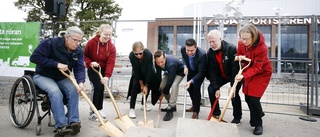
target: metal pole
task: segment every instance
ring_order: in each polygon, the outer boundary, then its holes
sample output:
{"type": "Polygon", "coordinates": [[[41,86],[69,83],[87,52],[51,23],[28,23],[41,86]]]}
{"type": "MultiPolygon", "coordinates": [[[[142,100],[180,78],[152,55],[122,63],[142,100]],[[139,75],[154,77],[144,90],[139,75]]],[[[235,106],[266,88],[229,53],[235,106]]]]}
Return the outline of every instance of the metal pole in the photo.
{"type": "Polygon", "coordinates": [[[302,120],[313,122],[316,122],[317,120],[313,118],[309,117],[309,80],[310,68],[311,64],[308,64],[307,69],[307,116],[300,116],[299,118],[302,120]]]}
{"type": "Polygon", "coordinates": [[[314,55],[314,73],[313,71],[315,78],[314,76],[315,80],[314,91],[311,92],[311,107],[319,108],[318,107],[318,70],[319,66],[318,51],[319,50],[318,45],[319,42],[318,37],[318,32],[317,16],[313,15],[312,19],[313,33],[313,39],[314,49],[313,47],[314,55]]]}
{"type": "Polygon", "coordinates": [[[280,77],[281,75],[281,24],[280,13],[280,9],[278,9],[278,14],[277,12],[278,16],[278,22],[279,20],[278,25],[278,44],[277,59],[277,76],[280,77]]]}

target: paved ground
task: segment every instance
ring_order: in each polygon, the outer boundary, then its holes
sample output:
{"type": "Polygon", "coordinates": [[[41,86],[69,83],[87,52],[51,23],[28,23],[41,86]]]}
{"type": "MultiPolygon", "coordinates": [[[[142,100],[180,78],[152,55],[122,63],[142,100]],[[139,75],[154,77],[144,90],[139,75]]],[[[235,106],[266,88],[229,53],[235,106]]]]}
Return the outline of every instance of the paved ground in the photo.
{"type": "MultiPolygon", "coordinates": [[[[297,106],[282,106],[269,104],[267,105],[263,105],[266,114],[263,118],[264,134],[261,136],[266,137],[315,137],[320,135],[320,118],[312,116],[318,121],[316,122],[310,122],[298,119],[301,116],[306,116],[297,106]]],[[[32,121],[29,126],[23,129],[16,128],[11,122],[7,105],[0,105],[0,137],[17,137],[22,135],[25,137],[31,137],[36,136],[36,116],[32,121]]],[[[81,97],[80,102],[80,113],[82,125],[81,132],[76,136],[81,137],[104,137],[108,136],[104,131],[98,128],[99,122],[95,122],[88,120],[88,116],[89,106],[85,100],[81,97]]],[[[177,129],[178,118],[183,117],[183,105],[179,104],[172,120],[167,122],[162,120],[165,113],[162,111],[160,118],[159,129],[164,131],[173,132],[171,133],[184,132],[177,129]]],[[[243,101],[243,118],[241,121],[241,125],[237,127],[238,132],[241,137],[246,137],[255,136],[252,134],[253,128],[249,124],[249,113],[246,105],[243,101]]],[[[104,110],[107,114],[108,122],[117,125],[114,121],[116,114],[111,102],[107,98],[104,104],[104,110]]],[[[54,128],[47,126],[48,117],[42,120],[42,129],[40,137],[50,137],[55,136],[53,132],[54,128]]],[[[154,124],[157,124],[158,104],[154,106],[148,105],[151,107],[151,111],[147,113],[147,120],[153,120],[154,124]]],[[[117,103],[121,113],[123,114],[127,114],[129,110],[129,101],[118,101],[117,103]]],[[[137,118],[132,120],[136,124],[138,122],[143,120],[143,112],[140,108],[140,103],[137,103],[136,112],[137,118]]],[[[200,120],[205,120],[210,110],[209,106],[201,107],[200,120]]],[[[228,109],[223,120],[230,122],[232,119],[232,110],[228,109]]],[[[190,128],[191,131],[198,132],[197,128],[202,126],[194,125],[194,128],[190,128]]],[[[220,131],[228,137],[228,128],[220,131]]],[[[186,118],[189,119],[192,114],[190,113],[186,113],[186,118]]],[[[213,123],[211,129],[218,125],[217,123],[213,123]]],[[[142,131],[140,137],[146,136],[142,131]]],[[[161,106],[166,107],[166,103],[161,106]]],[[[207,135],[211,137],[216,135],[207,135]]],[[[147,134],[148,129],[145,129],[147,134]]],[[[158,134],[153,136],[160,136],[158,134]]]]}
{"type": "MultiPolygon", "coordinates": [[[[218,134],[207,134],[208,137],[211,137],[223,134],[224,137],[228,137],[232,135],[231,133],[238,133],[240,137],[247,137],[254,136],[252,133],[253,129],[249,124],[249,113],[246,102],[242,102],[243,110],[243,116],[240,126],[236,126],[236,132],[234,128],[230,129],[223,126],[219,126],[220,123],[213,122],[211,126],[205,121],[210,110],[209,106],[201,106],[200,120],[194,123],[190,122],[191,113],[186,113],[186,120],[182,119],[183,115],[183,98],[179,96],[178,101],[177,112],[174,113],[174,117],[170,122],[162,121],[162,119],[165,114],[163,111],[161,114],[159,123],[159,127],[153,129],[139,128],[136,133],[128,132],[133,134],[125,134],[126,137],[135,137],[138,132],[139,137],[149,137],[150,133],[155,133],[152,137],[163,136],[168,137],[175,136],[178,132],[180,136],[185,131],[197,134],[191,134],[186,137],[198,136],[203,129],[198,128],[210,128],[223,129],[218,131],[218,134]],[[187,130],[185,127],[177,129],[178,123],[191,123],[194,127],[187,130]],[[164,134],[163,132],[168,132],[168,134],[164,134]]],[[[263,118],[264,133],[263,133],[262,137],[317,137],[320,133],[320,117],[312,116],[318,122],[310,122],[299,119],[302,116],[306,116],[306,114],[301,111],[299,106],[278,105],[268,104],[263,104],[263,108],[266,114],[263,118]]],[[[32,137],[36,136],[36,124],[37,120],[35,115],[29,126],[23,129],[17,128],[11,123],[8,105],[9,92],[11,89],[13,82],[16,78],[0,77],[0,137],[17,137],[22,135],[25,137],[32,137]]],[[[99,128],[98,129],[99,122],[93,122],[88,119],[89,106],[83,98],[80,98],[80,106],[79,106],[82,125],[81,132],[76,136],[81,137],[106,137],[109,135],[99,128]]],[[[117,117],[113,105],[107,97],[104,103],[104,110],[107,114],[108,122],[117,126],[114,120],[117,117]]],[[[42,121],[42,130],[40,136],[43,137],[50,137],[54,136],[54,128],[48,126],[48,117],[45,117],[42,121]]],[[[129,101],[126,101],[123,94],[121,97],[117,96],[117,104],[120,110],[121,114],[128,114],[129,110],[129,101]]],[[[147,113],[147,120],[153,120],[154,125],[157,123],[158,103],[154,106],[148,105],[151,107],[151,111],[147,113]]],[[[140,102],[138,102],[136,106],[136,112],[137,118],[132,120],[137,125],[138,121],[143,121],[143,112],[140,108],[140,102]]],[[[224,118],[229,123],[232,119],[232,109],[230,104],[224,118]]],[[[220,100],[222,108],[225,103],[225,100],[220,100]]],[[[91,86],[86,81],[86,87],[88,88],[91,86]]],[[[168,105],[163,103],[162,107],[166,107],[168,105]]],[[[141,95],[139,95],[137,100],[140,101],[141,95]]],[[[188,104],[190,104],[190,99],[188,98],[188,104]]],[[[187,109],[191,106],[187,105],[187,109]]],[[[188,128],[190,125],[186,125],[188,128]]]]}

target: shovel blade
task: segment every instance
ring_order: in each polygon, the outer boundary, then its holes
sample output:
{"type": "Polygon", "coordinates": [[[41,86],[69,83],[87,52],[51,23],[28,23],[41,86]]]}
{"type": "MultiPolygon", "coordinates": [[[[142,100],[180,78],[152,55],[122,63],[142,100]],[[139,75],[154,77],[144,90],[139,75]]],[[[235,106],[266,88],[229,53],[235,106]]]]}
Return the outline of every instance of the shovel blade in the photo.
{"type": "Polygon", "coordinates": [[[99,124],[99,125],[98,127],[110,136],[113,137],[123,137],[124,133],[112,124],[109,122],[107,121],[103,124],[99,124]]]}
{"type": "Polygon", "coordinates": [[[120,128],[124,133],[131,127],[135,126],[135,125],[129,117],[125,114],[120,117],[115,118],[114,120],[115,122],[120,128]]]}
{"type": "Polygon", "coordinates": [[[210,121],[221,122],[228,123],[224,120],[219,121],[219,118],[214,117],[212,116],[210,120],[210,121]]]}
{"type": "Polygon", "coordinates": [[[154,128],[154,124],[153,120],[149,120],[145,122],[143,121],[139,121],[138,124],[139,127],[143,127],[154,128]]]}

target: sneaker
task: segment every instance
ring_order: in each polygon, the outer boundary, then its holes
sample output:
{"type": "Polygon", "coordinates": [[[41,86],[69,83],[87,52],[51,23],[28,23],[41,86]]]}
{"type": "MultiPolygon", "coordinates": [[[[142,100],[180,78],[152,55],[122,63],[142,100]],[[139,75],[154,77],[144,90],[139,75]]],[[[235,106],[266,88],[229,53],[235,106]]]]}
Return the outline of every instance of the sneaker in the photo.
{"type": "Polygon", "coordinates": [[[89,114],[89,119],[96,122],[99,122],[99,120],[97,116],[93,113],[91,112],[90,116],[89,114]]]}
{"type": "Polygon", "coordinates": [[[240,125],[241,122],[240,119],[235,118],[230,122],[232,123],[238,125],[236,126],[240,125]]]}
{"type": "Polygon", "coordinates": [[[60,127],[53,132],[57,133],[55,134],[59,136],[60,134],[62,136],[67,135],[72,133],[73,131],[70,126],[65,125],[65,126],[60,127]]]}
{"type": "Polygon", "coordinates": [[[129,116],[129,118],[133,119],[137,118],[136,117],[134,110],[135,109],[130,109],[129,116]]]}
{"type": "MultiPolygon", "coordinates": [[[[146,111],[151,111],[151,108],[146,105],[146,111]]],[[[144,110],[144,105],[141,105],[141,110],[144,110]]]]}
{"type": "Polygon", "coordinates": [[[72,130],[72,131],[71,135],[75,135],[79,133],[80,131],[81,126],[80,122],[71,122],[70,126],[72,130]]]}
{"type": "Polygon", "coordinates": [[[98,110],[98,111],[100,115],[103,119],[106,119],[106,114],[102,111],[104,110],[98,110]]]}

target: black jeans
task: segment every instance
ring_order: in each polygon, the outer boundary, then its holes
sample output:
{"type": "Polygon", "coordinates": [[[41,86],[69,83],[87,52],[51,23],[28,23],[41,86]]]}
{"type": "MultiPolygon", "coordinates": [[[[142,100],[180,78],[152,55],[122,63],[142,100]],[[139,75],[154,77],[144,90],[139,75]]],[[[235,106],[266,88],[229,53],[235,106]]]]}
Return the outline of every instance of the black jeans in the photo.
{"type": "MultiPolygon", "coordinates": [[[[92,70],[92,68],[88,68],[88,76],[91,83],[92,89],[93,87],[91,94],[91,98],[92,102],[98,111],[99,110],[103,109],[104,92],[104,86],[101,82],[101,79],[97,73],[92,70]]],[[[102,77],[103,76],[105,75],[105,70],[101,70],[102,77]]]]}
{"type": "Polygon", "coordinates": [[[251,126],[262,126],[262,120],[263,112],[260,101],[260,98],[256,97],[252,97],[252,96],[245,95],[245,100],[249,108],[250,112],[250,122],[251,126]]]}
{"type": "MultiPolygon", "coordinates": [[[[231,99],[232,104],[233,108],[233,114],[234,118],[239,119],[243,118],[242,117],[242,110],[241,99],[239,95],[239,91],[241,87],[242,83],[240,81],[237,85],[236,90],[235,97],[231,99]]],[[[216,91],[215,92],[211,83],[208,87],[208,92],[210,100],[211,106],[212,107],[214,102],[216,99],[215,95],[216,91]]],[[[218,101],[215,108],[213,112],[213,115],[218,116],[220,116],[221,112],[219,104],[219,101],[218,101]]],[[[231,81],[226,79],[225,79],[221,77],[218,78],[219,83],[218,83],[220,88],[221,87],[227,83],[231,81]]],[[[229,92],[227,91],[220,91],[220,93],[225,92],[229,92]]],[[[231,83],[230,85],[232,86],[231,83]]]]}
{"type": "MultiPolygon", "coordinates": [[[[200,113],[198,112],[200,112],[201,98],[201,86],[204,80],[204,76],[203,78],[197,81],[193,81],[195,82],[191,84],[187,91],[188,91],[189,94],[192,101],[193,111],[194,112],[200,113]]],[[[187,81],[191,80],[197,73],[192,71],[190,68],[187,76],[187,81]]]]}
{"type": "MultiPolygon", "coordinates": [[[[138,80],[135,78],[133,78],[133,82],[131,94],[130,103],[130,108],[134,109],[135,107],[137,95],[138,94],[141,92],[140,88],[140,84],[138,80]]],[[[146,96],[146,101],[148,97],[150,92],[150,89],[148,89],[148,92],[146,96]]],[[[144,99],[143,101],[143,97],[141,103],[143,106],[144,99]]]]}

